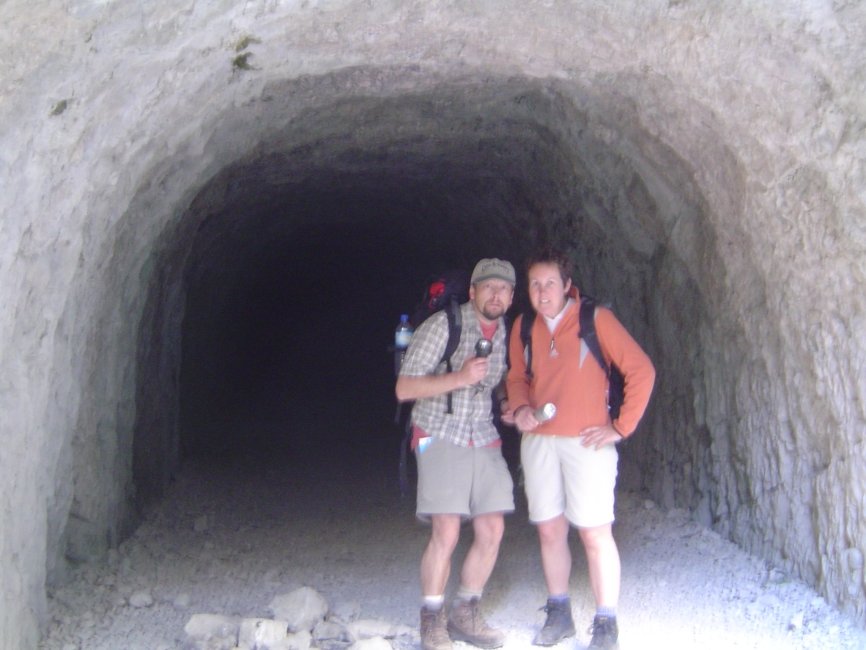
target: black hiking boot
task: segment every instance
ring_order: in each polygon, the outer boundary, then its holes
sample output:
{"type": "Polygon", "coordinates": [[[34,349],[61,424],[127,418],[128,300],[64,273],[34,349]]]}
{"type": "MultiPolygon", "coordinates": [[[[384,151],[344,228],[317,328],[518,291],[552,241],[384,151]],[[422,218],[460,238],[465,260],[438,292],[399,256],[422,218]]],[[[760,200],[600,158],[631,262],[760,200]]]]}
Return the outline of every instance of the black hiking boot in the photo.
{"type": "Polygon", "coordinates": [[[543,608],[547,615],[544,625],[533,640],[533,645],[546,646],[553,646],[563,639],[575,634],[575,629],[571,611],[570,600],[560,601],[549,600],[543,608]]]}
{"type": "Polygon", "coordinates": [[[588,647],[591,648],[599,648],[607,650],[615,650],[619,648],[618,643],[618,629],[617,622],[615,617],[596,615],[589,630],[592,635],[592,639],[588,647]]]}

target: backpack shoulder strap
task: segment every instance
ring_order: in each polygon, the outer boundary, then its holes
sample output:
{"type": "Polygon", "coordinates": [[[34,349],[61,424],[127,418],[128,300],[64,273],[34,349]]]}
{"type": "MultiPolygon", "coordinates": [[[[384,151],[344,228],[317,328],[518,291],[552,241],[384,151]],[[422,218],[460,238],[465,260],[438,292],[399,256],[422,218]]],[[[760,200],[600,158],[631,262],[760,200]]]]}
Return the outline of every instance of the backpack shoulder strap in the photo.
{"type": "Polygon", "coordinates": [[[595,315],[596,303],[594,299],[588,296],[581,297],[579,315],[580,329],[579,337],[584,340],[605,374],[609,374],[610,370],[603,356],[597,336],[594,319],[595,315]]]}
{"type": "MultiPolygon", "coordinates": [[[[444,309],[446,313],[448,325],[448,337],[441,361],[439,362],[445,362],[447,370],[450,374],[453,370],[451,359],[459,343],[462,329],[462,314],[460,304],[455,296],[446,305],[444,309]]],[[[452,401],[452,396],[450,392],[447,395],[447,408],[446,413],[453,414],[452,401]]]]}
{"type": "Polygon", "coordinates": [[[525,367],[526,365],[525,373],[528,380],[532,378],[532,356],[531,333],[535,318],[535,312],[532,310],[522,313],[520,327],[520,338],[524,349],[525,367]]]}
{"type": "Polygon", "coordinates": [[[458,346],[462,329],[462,315],[460,305],[456,299],[452,299],[444,308],[447,317],[448,329],[448,337],[445,348],[440,363],[445,362],[450,373],[452,371],[451,362],[451,358],[458,346]]]}

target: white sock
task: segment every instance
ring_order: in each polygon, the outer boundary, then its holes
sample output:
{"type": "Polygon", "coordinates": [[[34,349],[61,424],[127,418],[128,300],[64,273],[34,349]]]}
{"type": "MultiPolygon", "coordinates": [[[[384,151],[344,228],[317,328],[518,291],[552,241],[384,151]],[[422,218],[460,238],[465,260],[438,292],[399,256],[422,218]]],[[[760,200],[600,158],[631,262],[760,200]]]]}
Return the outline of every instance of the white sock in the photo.
{"type": "Polygon", "coordinates": [[[456,596],[456,600],[461,601],[467,602],[473,599],[477,599],[480,600],[483,592],[481,591],[474,591],[464,587],[461,585],[458,590],[456,596]]]}
{"type": "Polygon", "coordinates": [[[442,609],[444,602],[444,595],[438,595],[430,596],[424,595],[422,602],[422,606],[429,611],[438,611],[442,609]]]}

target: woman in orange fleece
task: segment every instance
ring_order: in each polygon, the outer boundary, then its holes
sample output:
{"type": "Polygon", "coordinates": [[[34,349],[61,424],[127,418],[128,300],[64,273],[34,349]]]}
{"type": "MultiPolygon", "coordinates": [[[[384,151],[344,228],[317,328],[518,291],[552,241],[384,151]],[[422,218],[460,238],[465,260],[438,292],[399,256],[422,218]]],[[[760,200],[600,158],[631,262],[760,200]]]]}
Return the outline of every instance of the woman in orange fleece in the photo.
{"type": "Polygon", "coordinates": [[[522,432],[521,455],[530,520],[537,525],[543,569],[549,594],[546,621],[533,643],[537,645],[552,645],[575,633],[568,590],[572,558],[567,541],[570,525],[576,526],[585,550],[597,610],[592,627],[593,638],[590,647],[617,648],[616,609],[620,585],[620,559],[611,529],[614,518],[614,493],[618,457],[615,445],[634,431],[647,406],[656,375],[651,361],[609,309],[597,306],[594,320],[597,337],[607,364],[615,364],[625,377],[624,401],[617,419],[612,421],[607,406],[608,377],[580,335],[579,295],[572,285],[569,260],[563,253],[550,250],[534,255],[527,264],[529,298],[537,315],[530,331],[531,367],[527,373],[526,355],[520,333],[522,315],[513,325],[509,353],[512,364],[507,377],[509,411],[504,416],[522,432]],[[540,423],[535,410],[548,402],[556,406],[555,417],[540,423]]]}

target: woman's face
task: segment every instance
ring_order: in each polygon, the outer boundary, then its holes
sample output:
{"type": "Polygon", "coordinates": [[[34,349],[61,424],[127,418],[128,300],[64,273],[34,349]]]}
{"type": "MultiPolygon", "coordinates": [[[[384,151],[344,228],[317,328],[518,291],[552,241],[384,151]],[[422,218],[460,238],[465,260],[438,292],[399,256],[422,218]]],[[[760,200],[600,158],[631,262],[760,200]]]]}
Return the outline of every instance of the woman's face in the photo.
{"type": "Polygon", "coordinates": [[[550,318],[559,314],[565,306],[568,291],[571,287],[571,279],[564,283],[558,265],[551,263],[538,263],[531,266],[528,272],[528,291],[531,303],[536,312],[550,318]]]}

